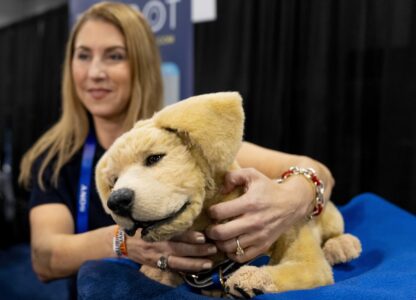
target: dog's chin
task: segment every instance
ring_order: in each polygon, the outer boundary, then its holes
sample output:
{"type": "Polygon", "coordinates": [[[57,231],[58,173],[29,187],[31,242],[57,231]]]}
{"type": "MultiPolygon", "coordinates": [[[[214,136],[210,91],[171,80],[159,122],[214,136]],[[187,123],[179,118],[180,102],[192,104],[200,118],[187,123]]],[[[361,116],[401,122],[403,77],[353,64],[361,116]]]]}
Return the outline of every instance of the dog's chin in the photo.
{"type": "Polygon", "coordinates": [[[161,233],[166,232],[165,227],[171,227],[170,225],[184,212],[189,203],[190,202],[186,202],[178,211],[162,219],[149,221],[142,221],[134,219],[134,217],[130,217],[129,223],[133,225],[126,226],[122,226],[126,234],[130,236],[134,236],[138,228],[142,228],[141,235],[142,239],[146,241],[157,241],[166,240],[176,234],[174,233],[167,235],[161,233]]]}
{"type": "Polygon", "coordinates": [[[179,235],[189,229],[193,224],[192,220],[185,221],[183,220],[176,219],[171,221],[172,222],[155,227],[148,230],[143,234],[143,231],[141,236],[143,240],[149,242],[153,242],[166,241],[171,239],[174,237],[179,235]]]}
{"type": "Polygon", "coordinates": [[[163,229],[167,226],[162,226],[152,230],[152,229],[147,231],[146,233],[141,236],[144,241],[151,242],[155,242],[168,240],[174,236],[176,234],[174,233],[169,234],[163,229]]]}

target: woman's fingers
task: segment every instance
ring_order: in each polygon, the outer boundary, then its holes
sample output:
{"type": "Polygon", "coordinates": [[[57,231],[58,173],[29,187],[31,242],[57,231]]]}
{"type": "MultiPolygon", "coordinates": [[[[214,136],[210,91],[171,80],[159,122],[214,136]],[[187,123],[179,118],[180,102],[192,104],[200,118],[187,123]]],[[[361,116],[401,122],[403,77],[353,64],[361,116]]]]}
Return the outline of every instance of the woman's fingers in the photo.
{"type": "Polygon", "coordinates": [[[263,248],[259,246],[261,245],[255,245],[257,246],[252,246],[245,248],[243,248],[244,252],[244,254],[243,255],[239,255],[236,253],[227,253],[227,256],[231,259],[237,262],[242,263],[246,262],[253,259],[261,254],[263,254],[266,252],[262,250],[263,248]]]}
{"type": "Polygon", "coordinates": [[[200,232],[194,231],[187,231],[185,232],[172,238],[171,240],[180,242],[196,244],[202,244],[206,242],[206,239],[204,234],[200,232]]]}
{"type": "Polygon", "coordinates": [[[202,257],[212,255],[216,253],[217,249],[215,245],[213,244],[207,244],[209,243],[198,245],[200,244],[191,244],[179,242],[175,242],[171,241],[170,242],[166,242],[168,243],[167,250],[168,254],[184,257],[202,257]]]}
{"type": "MultiPolygon", "coordinates": [[[[216,253],[217,249],[215,245],[206,243],[202,244],[195,244],[173,241],[159,242],[159,251],[153,255],[156,267],[157,263],[161,256],[164,256],[168,258],[168,268],[179,271],[197,272],[204,269],[208,269],[212,267],[212,261],[206,258],[202,258],[216,253]]],[[[194,239],[200,235],[192,233],[183,235],[177,238],[184,240],[196,240],[194,239]]]]}
{"type": "Polygon", "coordinates": [[[235,187],[240,186],[244,186],[248,185],[251,181],[251,180],[257,176],[259,172],[252,168],[243,168],[245,169],[241,169],[235,170],[231,172],[226,173],[225,177],[224,178],[224,184],[222,190],[222,192],[226,194],[227,193],[231,192],[235,187]]]}
{"type": "Polygon", "coordinates": [[[218,241],[224,241],[241,235],[245,233],[258,232],[256,231],[262,230],[265,226],[265,219],[260,219],[256,220],[252,219],[248,216],[241,217],[237,218],[225,223],[216,224],[209,227],[206,231],[207,236],[212,239],[218,241]]]}
{"type": "Polygon", "coordinates": [[[252,201],[248,201],[248,200],[244,193],[243,195],[239,197],[229,201],[224,202],[214,205],[209,208],[208,212],[211,218],[217,221],[220,221],[229,219],[234,218],[250,210],[250,206],[252,206],[252,201]]]}
{"type": "Polygon", "coordinates": [[[213,263],[211,260],[205,259],[197,259],[193,258],[181,257],[172,255],[168,257],[168,268],[179,271],[190,272],[197,272],[205,269],[209,269],[212,268],[213,263]]]}
{"type": "Polygon", "coordinates": [[[245,190],[244,194],[237,198],[230,201],[223,202],[212,206],[209,209],[209,214],[212,219],[219,221],[226,220],[237,217],[247,212],[258,210],[262,202],[262,199],[264,195],[262,188],[265,183],[269,184],[272,182],[266,177],[257,171],[258,170],[247,168],[249,169],[241,169],[227,173],[225,177],[223,191],[224,193],[228,193],[237,186],[243,186],[245,190]],[[261,186],[256,188],[256,184],[261,186]],[[254,184],[254,190],[252,189],[254,184]]]}
{"type": "MultiPolygon", "coordinates": [[[[255,246],[256,248],[260,248],[263,246],[265,250],[267,250],[266,246],[264,242],[264,238],[255,233],[250,233],[252,234],[244,234],[238,237],[239,242],[240,246],[243,250],[247,249],[248,247],[255,246]]],[[[228,254],[232,254],[237,252],[238,245],[237,244],[237,238],[233,238],[231,239],[217,242],[217,247],[220,251],[228,254]]]]}

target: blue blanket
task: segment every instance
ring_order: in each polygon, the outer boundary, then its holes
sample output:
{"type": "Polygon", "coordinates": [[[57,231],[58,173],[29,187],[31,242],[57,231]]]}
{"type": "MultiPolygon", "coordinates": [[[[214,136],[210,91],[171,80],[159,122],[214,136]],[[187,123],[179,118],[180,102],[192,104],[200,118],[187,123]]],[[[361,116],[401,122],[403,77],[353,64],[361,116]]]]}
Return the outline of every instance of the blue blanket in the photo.
{"type": "MultiPolygon", "coordinates": [[[[338,265],[334,267],[335,284],[310,290],[295,291],[257,296],[256,299],[273,299],[277,300],[288,299],[300,299],[304,300],[313,299],[327,300],[340,299],[356,300],[365,299],[416,299],[416,217],[373,194],[367,193],[356,197],[340,209],[346,221],[346,231],[356,235],[360,238],[363,246],[363,252],[360,258],[349,263],[338,265]]],[[[122,260],[99,260],[88,262],[83,265],[78,275],[78,285],[79,299],[212,299],[193,293],[182,286],[177,288],[173,288],[162,285],[147,278],[138,271],[138,266],[130,261],[122,260]]]]}

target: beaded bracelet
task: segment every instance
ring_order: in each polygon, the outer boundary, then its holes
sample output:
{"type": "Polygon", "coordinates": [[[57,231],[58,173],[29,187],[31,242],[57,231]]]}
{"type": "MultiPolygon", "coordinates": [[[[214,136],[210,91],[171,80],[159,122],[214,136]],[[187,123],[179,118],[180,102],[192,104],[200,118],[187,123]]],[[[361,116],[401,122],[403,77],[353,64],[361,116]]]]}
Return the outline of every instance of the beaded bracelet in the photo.
{"type": "Polygon", "coordinates": [[[282,174],[281,178],[276,181],[280,183],[284,182],[288,178],[294,175],[302,175],[311,182],[314,188],[315,192],[315,196],[313,200],[314,202],[314,208],[312,212],[308,217],[309,220],[321,214],[325,206],[324,189],[325,191],[323,182],[318,177],[315,170],[311,168],[303,168],[294,166],[282,174]]]}
{"type": "Polygon", "coordinates": [[[113,250],[115,254],[119,257],[128,255],[127,250],[126,238],[125,233],[122,229],[121,231],[118,225],[116,225],[114,233],[113,242],[113,250]]]}

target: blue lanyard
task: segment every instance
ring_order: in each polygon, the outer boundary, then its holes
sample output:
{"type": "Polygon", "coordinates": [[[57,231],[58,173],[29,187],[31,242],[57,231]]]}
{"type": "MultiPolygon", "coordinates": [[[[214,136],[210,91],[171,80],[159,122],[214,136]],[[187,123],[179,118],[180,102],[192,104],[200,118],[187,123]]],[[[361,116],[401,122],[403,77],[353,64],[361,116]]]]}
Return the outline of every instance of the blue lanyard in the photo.
{"type": "Polygon", "coordinates": [[[77,213],[76,228],[76,232],[79,233],[86,232],[88,229],[88,222],[89,200],[90,193],[92,172],[93,168],[93,164],[96,146],[96,139],[94,134],[92,130],[90,130],[85,144],[83,148],[82,160],[81,164],[79,180],[78,191],[77,213]]]}

